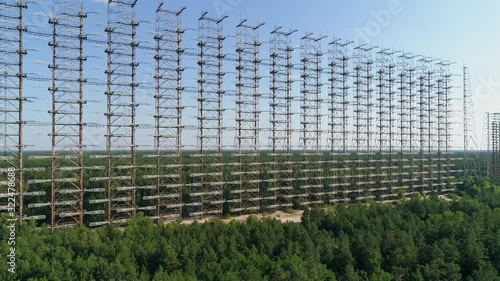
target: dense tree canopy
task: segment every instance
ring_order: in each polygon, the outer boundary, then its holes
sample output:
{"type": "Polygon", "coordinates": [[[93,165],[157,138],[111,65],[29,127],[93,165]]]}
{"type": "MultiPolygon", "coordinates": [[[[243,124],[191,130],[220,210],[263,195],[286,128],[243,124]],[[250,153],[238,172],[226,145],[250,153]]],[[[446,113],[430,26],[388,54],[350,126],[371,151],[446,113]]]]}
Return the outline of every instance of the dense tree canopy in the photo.
{"type": "MultiPolygon", "coordinates": [[[[0,264],[0,280],[156,280],[343,280],[347,281],[356,280],[435,280],[500,281],[500,187],[484,182],[468,181],[464,187],[459,189],[450,203],[436,198],[418,198],[393,204],[357,204],[337,206],[332,212],[319,209],[305,210],[302,223],[284,223],[274,220],[258,220],[251,216],[246,223],[216,221],[207,223],[157,225],[151,219],[141,216],[121,230],[111,225],[97,229],[77,228],[51,232],[45,228],[36,228],[26,223],[16,231],[16,274],[9,273],[5,263],[0,264]]],[[[7,221],[3,217],[0,222],[0,253],[4,258],[9,253],[7,221]]]]}

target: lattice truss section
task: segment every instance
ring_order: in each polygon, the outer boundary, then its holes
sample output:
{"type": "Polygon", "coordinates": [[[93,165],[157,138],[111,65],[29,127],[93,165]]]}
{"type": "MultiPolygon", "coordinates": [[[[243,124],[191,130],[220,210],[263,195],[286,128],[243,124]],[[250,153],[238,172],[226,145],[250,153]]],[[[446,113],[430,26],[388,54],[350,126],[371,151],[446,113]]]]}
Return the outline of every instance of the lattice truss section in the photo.
{"type": "Polygon", "coordinates": [[[435,184],[440,192],[444,192],[452,190],[452,186],[456,171],[454,170],[455,164],[451,162],[456,159],[452,158],[453,154],[451,150],[451,128],[452,122],[450,118],[452,112],[451,103],[452,75],[450,71],[450,62],[441,60],[437,63],[438,75],[437,103],[438,143],[438,168],[440,172],[438,176],[438,182],[435,184]]]}
{"type": "Polygon", "coordinates": [[[233,195],[231,201],[235,206],[229,210],[233,213],[240,214],[250,212],[256,212],[260,210],[260,186],[262,182],[260,178],[260,165],[259,160],[260,156],[259,137],[260,129],[259,118],[260,120],[259,101],[261,95],[259,87],[259,83],[261,78],[259,72],[259,66],[261,62],[259,55],[261,43],[259,40],[259,29],[263,24],[254,25],[249,25],[245,19],[237,25],[237,47],[236,52],[237,58],[236,73],[236,134],[235,141],[236,152],[233,156],[237,160],[236,164],[239,170],[230,173],[235,178],[234,186],[229,193],[233,195]]]}
{"type": "Polygon", "coordinates": [[[299,180],[303,182],[299,187],[302,193],[298,195],[306,200],[301,205],[316,204],[321,204],[325,195],[323,182],[325,178],[322,162],[321,135],[322,135],[321,124],[321,106],[322,102],[321,93],[322,84],[321,80],[322,74],[322,52],[321,41],[326,37],[313,37],[313,34],[310,33],[301,38],[301,77],[302,81],[301,92],[301,135],[300,139],[301,143],[303,160],[300,172],[301,177],[299,180]]]}
{"type": "Polygon", "coordinates": [[[182,76],[184,69],[181,62],[183,51],[182,42],[184,31],[181,26],[181,16],[184,8],[177,11],[166,10],[161,3],[156,12],[156,32],[155,36],[156,46],[155,102],[155,154],[149,156],[155,158],[155,166],[156,174],[143,177],[147,179],[152,179],[155,187],[152,194],[143,197],[144,200],[152,202],[147,206],[141,208],[144,209],[155,210],[153,217],[162,220],[179,219],[182,215],[182,192],[183,188],[182,177],[182,156],[183,146],[181,141],[183,125],[182,120],[182,112],[184,108],[181,101],[184,88],[182,84],[182,76]]]}
{"type": "Polygon", "coordinates": [[[354,73],[354,129],[355,133],[354,135],[356,170],[353,184],[356,188],[358,194],[356,200],[369,199],[375,198],[368,193],[373,189],[375,184],[376,171],[373,147],[374,149],[373,136],[373,118],[373,78],[372,69],[374,63],[371,52],[375,47],[371,47],[362,45],[354,47],[354,56],[355,60],[354,73]]]}
{"type": "Polygon", "coordinates": [[[271,95],[271,99],[270,103],[271,111],[270,121],[271,125],[271,152],[268,156],[272,158],[271,168],[267,173],[269,174],[268,186],[266,192],[268,203],[267,209],[273,210],[293,207],[293,186],[294,182],[293,175],[292,159],[293,155],[292,146],[292,88],[293,83],[292,74],[293,65],[292,58],[292,53],[294,49],[291,42],[291,37],[296,30],[285,31],[280,27],[276,27],[271,33],[270,55],[271,61],[271,67],[270,71],[271,79],[270,85],[271,95]]]}
{"type": "Polygon", "coordinates": [[[135,19],[135,9],[137,1],[119,1],[109,0],[107,8],[107,25],[106,30],[108,47],[105,52],[107,56],[107,68],[105,72],[107,76],[107,89],[105,93],[107,101],[107,109],[105,114],[107,123],[106,142],[106,156],[97,155],[98,159],[103,156],[106,161],[106,177],[94,177],[89,180],[105,182],[105,198],[89,200],[91,204],[101,204],[105,214],[104,220],[91,222],[91,227],[109,223],[121,224],[135,217],[136,209],[136,201],[135,197],[136,189],[136,128],[136,89],[138,85],[135,77],[138,64],[136,60],[136,49],[139,44],[136,40],[136,29],[139,24],[135,19]]]}
{"type": "Polygon", "coordinates": [[[23,152],[24,148],[23,139],[23,102],[27,99],[23,95],[23,80],[26,76],[23,69],[23,60],[27,52],[23,44],[23,33],[27,31],[24,25],[24,10],[28,7],[23,1],[5,0],[0,2],[0,73],[1,77],[0,84],[0,129],[1,141],[0,145],[3,151],[0,157],[0,211],[7,211],[11,213],[8,200],[7,197],[16,196],[16,204],[15,213],[22,217],[22,198],[24,182],[23,181],[23,152]],[[15,180],[14,185],[8,180],[14,176],[15,180]]]}
{"type": "Polygon", "coordinates": [[[489,163],[489,176],[494,177],[500,177],[500,113],[488,113],[487,117],[488,127],[487,125],[488,133],[488,141],[489,163]]]}
{"type": "Polygon", "coordinates": [[[399,188],[404,196],[410,195],[418,191],[423,187],[419,185],[418,157],[419,139],[420,137],[418,129],[418,110],[417,102],[418,92],[416,88],[417,83],[416,76],[415,55],[404,53],[399,56],[397,84],[398,84],[397,94],[398,98],[397,112],[398,110],[398,131],[400,136],[399,151],[399,188]]]}
{"type": "Polygon", "coordinates": [[[192,181],[190,196],[190,202],[185,205],[190,207],[189,216],[194,217],[200,217],[221,216],[223,212],[223,191],[224,187],[223,170],[224,165],[223,161],[222,140],[223,123],[222,116],[224,111],[222,101],[225,92],[223,86],[224,75],[223,68],[224,57],[223,48],[224,37],[222,24],[226,17],[218,18],[208,17],[206,12],[199,18],[198,35],[198,48],[199,52],[198,69],[199,73],[198,84],[198,129],[197,144],[199,153],[190,155],[196,159],[200,171],[189,175],[192,181]]]}
{"type": "Polygon", "coordinates": [[[435,64],[435,60],[430,58],[419,58],[420,68],[419,78],[420,104],[420,125],[421,137],[420,141],[421,145],[420,158],[420,169],[422,173],[421,178],[421,185],[425,186],[422,191],[424,193],[430,193],[434,188],[434,184],[438,179],[437,175],[440,173],[436,160],[437,150],[437,146],[436,137],[438,132],[437,127],[437,110],[436,105],[437,101],[436,97],[435,64]]]}
{"type": "Polygon", "coordinates": [[[463,161],[464,165],[464,178],[475,177],[485,172],[481,169],[480,158],[478,152],[480,150],[479,143],[477,138],[476,125],[474,101],[472,94],[470,78],[469,68],[465,66],[463,68],[463,107],[464,145],[464,157],[463,161]]]}
{"type": "Polygon", "coordinates": [[[49,66],[52,72],[52,84],[49,90],[52,97],[52,107],[50,111],[52,127],[51,138],[52,145],[51,168],[51,227],[65,227],[81,225],[83,221],[83,174],[84,170],[83,161],[83,108],[84,104],[83,95],[83,84],[85,80],[83,76],[83,66],[86,59],[83,52],[83,43],[86,38],[84,34],[84,21],[87,16],[83,11],[83,0],[66,0],[55,2],[53,17],[49,21],[53,29],[53,36],[50,45],[52,49],[52,62],[49,66]]]}
{"type": "MultiPolygon", "coordinates": [[[[377,60],[378,68],[376,76],[376,100],[375,104],[376,110],[376,128],[377,134],[375,137],[379,150],[374,160],[378,160],[376,165],[378,177],[376,178],[377,186],[377,191],[384,191],[385,194],[380,195],[381,198],[392,195],[394,190],[398,189],[399,185],[398,172],[398,145],[397,123],[396,106],[397,102],[396,93],[396,83],[397,75],[396,71],[397,63],[395,59],[396,52],[388,49],[382,49],[377,52],[377,60]]],[[[407,86],[401,81],[402,87],[407,86]]],[[[407,88],[401,88],[402,93],[407,88]]],[[[401,138],[401,145],[403,143],[401,138]]]]}
{"type": "Polygon", "coordinates": [[[352,173],[351,168],[351,161],[350,142],[349,138],[351,133],[349,127],[350,102],[349,91],[350,87],[349,82],[349,77],[350,73],[349,66],[350,57],[349,50],[349,46],[352,42],[336,39],[330,43],[329,74],[329,91],[328,95],[329,121],[328,126],[329,130],[328,139],[332,161],[330,169],[330,179],[327,194],[331,196],[328,202],[333,203],[341,201],[350,201],[346,196],[350,191],[352,173]]]}

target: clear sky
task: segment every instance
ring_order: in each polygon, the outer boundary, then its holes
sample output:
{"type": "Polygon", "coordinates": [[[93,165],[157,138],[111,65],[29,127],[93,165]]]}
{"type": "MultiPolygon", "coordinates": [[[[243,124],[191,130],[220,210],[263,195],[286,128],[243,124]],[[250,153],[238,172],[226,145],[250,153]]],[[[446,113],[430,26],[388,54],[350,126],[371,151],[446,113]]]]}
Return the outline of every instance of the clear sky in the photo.
{"type": "MultiPolygon", "coordinates": [[[[481,128],[484,113],[488,111],[500,111],[500,38],[499,34],[500,26],[500,2],[495,0],[466,1],[462,0],[367,0],[363,1],[323,0],[306,1],[290,0],[208,0],[169,1],[164,5],[174,10],[182,6],[187,8],[183,16],[183,27],[196,29],[198,19],[202,11],[207,11],[213,18],[223,14],[229,16],[224,26],[227,35],[235,35],[235,26],[242,19],[248,19],[250,23],[266,22],[261,32],[261,40],[266,43],[269,39],[269,32],[275,25],[299,30],[293,41],[298,45],[300,37],[306,32],[326,35],[325,46],[333,36],[375,45],[454,61],[453,72],[457,75],[453,78],[457,87],[454,94],[457,99],[462,97],[462,64],[467,65],[470,69],[473,94],[475,98],[478,135],[482,134],[481,128]]],[[[51,52],[47,44],[49,38],[38,38],[28,37],[27,46],[31,50],[26,58],[27,70],[34,77],[48,77],[47,66],[51,52]]],[[[46,90],[48,82],[27,81],[27,95],[39,97],[36,102],[27,106],[27,120],[49,120],[50,93],[46,90]]],[[[138,0],[137,19],[144,21],[139,27],[139,37],[144,45],[153,46],[154,14],[157,4],[157,0],[138,0]]],[[[86,31],[93,38],[105,39],[103,30],[106,20],[106,0],[85,0],[85,10],[92,11],[86,23],[86,31]]],[[[51,13],[51,1],[40,0],[38,4],[30,4],[26,20],[30,30],[50,32],[46,17],[51,13]]],[[[102,46],[88,43],[86,47],[86,54],[91,56],[86,66],[86,76],[104,82],[105,57],[102,46]]],[[[86,107],[86,122],[103,123],[104,88],[95,86],[86,86],[86,99],[98,101],[86,107]]],[[[138,78],[143,84],[152,83],[153,63],[152,54],[142,50],[139,54],[140,64],[138,78]]],[[[34,149],[47,149],[49,144],[48,127],[27,127],[27,135],[40,135],[25,142],[38,145],[34,149]]],[[[101,148],[104,143],[99,129],[87,129],[87,140],[101,148]]],[[[138,123],[152,123],[151,107],[146,105],[139,110],[138,123]]],[[[151,130],[142,130],[139,143],[152,145],[151,130]]],[[[194,48],[195,30],[185,34],[185,47],[194,48]]],[[[139,93],[139,100],[154,105],[152,95],[144,90],[139,93]]],[[[187,123],[194,122],[195,111],[187,110],[184,115],[187,123]]],[[[229,52],[234,50],[234,38],[229,38],[224,51],[229,52]]],[[[186,77],[195,77],[196,69],[186,70],[186,77]]],[[[186,132],[187,142],[194,139],[194,132],[186,132]]],[[[185,102],[192,104],[194,97],[186,95],[185,102]]],[[[455,142],[456,146],[461,146],[461,137],[457,136],[455,142]]],[[[232,137],[226,136],[224,141],[232,145],[232,137]]],[[[455,100],[456,109],[461,109],[461,101],[455,100]]],[[[461,113],[456,111],[457,122],[461,122],[461,113]]],[[[184,64],[195,66],[191,60],[187,59],[184,64]]],[[[453,132],[461,134],[460,124],[453,132]]],[[[235,81],[228,81],[229,87],[233,87],[235,81]]],[[[234,113],[228,112],[225,117],[231,118],[234,113]]],[[[227,69],[233,71],[232,65],[226,65],[227,69]]],[[[270,46],[262,46],[266,51],[270,46]]],[[[196,86],[195,82],[186,86],[196,86]]]]}

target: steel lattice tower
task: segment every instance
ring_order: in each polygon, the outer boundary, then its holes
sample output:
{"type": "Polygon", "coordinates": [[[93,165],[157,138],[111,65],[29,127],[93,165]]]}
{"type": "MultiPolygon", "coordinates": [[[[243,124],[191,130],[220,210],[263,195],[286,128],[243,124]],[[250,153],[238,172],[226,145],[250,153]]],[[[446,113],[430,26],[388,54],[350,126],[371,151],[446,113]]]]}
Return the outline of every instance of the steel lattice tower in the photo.
{"type": "Polygon", "coordinates": [[[485,177],[489,178],[490,174],[490,137],[489,124],[490,126],[489,119],[490,113],[486,111],[483,118],[483,122],[481,144],[484,153],[485,151],[486,153],[486,162],[485,177]]]}
{"type": "Polygon", "coordinates": [[[446,160],[444,151],[446,144],[446,140],[445,136],[446,132],[446,127],[445,120],[446,116],[444,111],[446,107],[445,98],[446,94],[445,83],[445,75],[446,75],[443,62],[440,61],[436,63],[436,74],[437,78],[436,85],[436,96],[437,102],[436,106],[437,134],[437,154],[435,159],[438,171],[437,178],[438,182],[433,185],[440,188],[446,185],[444,181],[445,173],[445,160],[446,160]]]}
{"type": "Polygon", "coordinates": [[[301,126],[302,130],[301,139],[301,144],[303,151],[303,166],[300,170],[304,184],[299,187],[304,192],[298,196],[306,198],[307,201],[301,203],[305,205],[310,204],[319,204],[323,203],[324,191],[324,173],[321,160],[323,155],[321,147],[321,102],[322,104],[321,91],[322,85],[321,78],[323,69],[321,63],[323,54],[321,48],[321,40],[327,37],[313,37],[310,33],[301,38],[301,76],[302,80],[301,95],[301,126]]]}
{"type": "Polygon", "coordinates": [[[0,99],[3,105],[0,105],[0,115],[1,125],[0,132],[2,139],[3,154],[0,158],[1,167],[0,190],[0,196],[1,200],[0,207],[1,210],[8,210],[8,203],[6,198],[13,194],[17,197],[15,213],[19,216],[19,219],[23,218],[23,207],[24,185],[23,172],[24,174],[23,157],[24,146],[23,137],[23,127],[25,123],[23,119],[23,103],[26,99],[23,92],[24,88],[24,79],[26,75],[23,68],[23,64],[24,58],[27,52],[23,43],[24,34],[27,30],[24,24],[24,10],[27,9],[27,5],[24,1],[10,0],[5,0],[0,2],[0,23],[1,21],[0,51],[1,90],[0,99]],[[15,186],[9,186],[9,173],[13,169],[15,173],[16,182],[15,186]]]}
{"type": "Polygon", "coordinates": [[[422,192],[427,186],[426,173],[425,164],[426,166],[425,153],[426,148],[428,145],[428,136],[426,133],[426,114],[427,116],[426,107],[425,82],[425,78],[422,63],[423,63],[422,59],[418,59],[418,68],[417,72],[418,78],[418,120],[419,140],[418,167],[419,181],[418,186],[422,192]]]}
{"type": "MultiPolygon", "coordinates": [[[[396,101],[396,69],[397,65],[394,56],[397,52],[386,49],[381,49],[377,54],[377,62],[379,66],[376,77],[377,81],[376,103],[377,119],[377,128],[378,134],[377,138],[379,148],[377,165],[379,177],[377,181],[378,185],[374,189],[381,191],[389,191],[389,195],[392,195],[394,190],[401,188],[398,184],[396,158],[397,153],[396,148],[396,143],[398,139],[398,135],[396,129],[396,123],[397,119],[395,115],[396,101]]],[[[384,194],[380,194],[382,199],[384,194]]]]}
{"type": "MultiPolygon", "coordinates": [[[[348,47],[352,42],[336,39],[330,43],[329,80],[329,138],[330,152],[332,157],[331,180],[329,184],[330,190],[326,193],[334,197],[338,194],[346,194],[349,192],[351,173],[350,161],[349,140],[350,133],[349,128],[349,74],[349,60],[350,60],[348,47]]],[[[330,203],[349,200],[350,199],[340,197],[329,199],[330,203]]]]}
{"type": "Polygon", "coordinates": [[[421,141],[421,163],[420,163],[422,175],[421,180],[421,184],[425,186],[422,191],[424,193],[428,193],[434,190],[434,184],[438,178],[436,177],[438,165],[437,166],[435,159],[435,155],[437,151],[436,143],[437,127],[436,121],[437,113],[436,102],[437,102],[435,89],[436,87],[434,64],[435,60],[430,58],[419,58],[420,68],[419,86],[420,94],[420,101],[421,115],[420,119],[421,141]]]}
{"type": "Polygon", "coordinates": [[[270,202],[267,209],[290,208],[293,206],[292,200],[293,196],[293,170],[291,166],[291,162],[293,154],[292,149],[292,114],[291,104],[293,99],[292,94],[292,70],[293,66],[292,59],[292,53],[294,49],[291,43],[291,36],[297,30],[282,31],[281,27],[276,27],[271,33],[270,58],[271,56],[271,83],[270,87],[271,93],[271,116],[270,120],[271,126],[271,146],[272,152],[268,155],[272,157],[272,168],[268,172],[271,176],[269,181],[270,185],[267,189],[267,198],[270,202]]]}
{"type": "Polygon", "coordinates": [[[479,152],[479,144],[477,139],[474,109],[474,105],[471,88],[470,75],[468,67],[464,66],[463,69],[463,108],[464,144],[464,153],[463,157],[464,169],[464,178],[475,177],[482,173],[480,166],[478,150],[479,152]]]}
{"type": "Polygon", "coordinates": [[[488,153],[489,159],[488,163],[489,169],[489,177],[500,177],[500,113],[487,113],[487,119],[488,127],[487,125],[488,143],[488,153]]]}
{"type": "Polygon", "coordinates": [[[259,89],[259,84],[261,77],[259,75],[259,66],[261,62],[259,55],[260,45],[258,29],[264,24],[259,24],[255,26],[248,25],[246,20],[242,20],[237,26],[237,47],[236,51],[237,55],[236,100],[236,152],[233,156],[238,159],[238,166],[239,170],[231,173],[231,175],[236,177],[235,188],[230,191],[231,194],[236,195],[236,199],[232,200],[235,204],[235,207],[229,210],[233,213],[255,212],[260,210],[260,186],[259,137],[260,130],[259,119],[260,115],[259,106],[259,99],[261,96],[259,89]]]}
{"type": "Polygon", "coordinates": [[[418,129],[418,115],[417,96],[418,92],[416,88],[417,82],[416,76],[417,72],[415,61],[416,55],[406,53],[399,56],[399,77],[398,86],[399,96],[398,100],[399,122],[398,126],[400,134],[399,152],[400,156],[400,171],[399,180],[401,188],[404,190],[403,195],[409,195],[418,192],[419,184],[417,159],[420,136],[418,129]]]}
{"type": "Polygon", "coordinates": [[[224,111],[222,103],[225,92],[223,86],[224,75],[223,68],[224,57],[223,48],[224,38],[222,24],[227,17],[217,18],[209,18],[206,12],[199,19],[198,37],[199,59],[198,64],[199,68],[198,91],[198,143],[199,153],[191,156],[199,159],[199,173],[193,173],[189,176],[195,180],[190,195],[193,201],[185,205],[195,207],[197,211],[190,212],[190,217],[221,216],[223,211],[223,189],[225,184],[223,177],[223,151],[222,141],[223,121],[222,116],[224,111]]]}
{"type": "Polygon", "coordinates": [[[455,160],[451,145],[451,128],[452,122],[450,117],[452,112],[451,103],[452,98],[451,96],[452,84],[450,68],[451,63],[447,61],[442,61],[439,63],[440,73],[440,77],[442,81],[442,85],[441,89],[442,95],[439,99],[438,107],[440,105],[440,114],[438,117],[440,141],[439,147],[440,151],[439,159],[441,163],[441,179],[439,180],[440,192],[447,192],[453,190],[453,185],[461,183],[459,182],[454,182],[455,175],[461,171],[456,170],[454,160],[455,160]]]}
{"type": "Polygon", "coordinates": [[[370,191],[376,183],[373,179],[376,168],[372,165],[376,160],[373,159],[373,118],[372,114],[373,108],[373,86],[372,84],[373,76],[372,72],[373,60],[371,56],[371,51],[376,47],[369,47],[362,45],[354,48],[355,53],[354,55],[355,59],[354,74],[355,78],[354,85],[355,89],[354,98],[355,105],[354,112],[354,129],[355,133],[354,137],[354,141],[356,149],[356,176],[353,183],[356,187],[358,195],[356,199],[360,200],[374,198],[370,195],[364,197],[363,193],[370,191]]]}
{"type": "Polygon", "coordinates": [[[143,200],[151,200],[151,206],[142,207],[155,211],[153,218],[161,220],[167,220],[178,219],[182,217],[182,186],[182,155],[183,151],[182,138],[182,112],[184,108],[181,102],[184,88],[182,84],[182,74],[184,70],[181,62],[183,53],[182,42],[184,31],[181,26],[181,15],[185,8],[176,11],[166,10],[161,2],[156,11],[156,33],[154,38],[156,42],[156,48],[155,59],[156,63],[155,84],[155,143],[155,154],[150,156],[155,158],[155,175],[144,176],[144,178],[153,179],[155,188],[152,195],[144,196],[143,200]]]}
{"type": "Polygon", "coordinates": [[[88,15],[83,12],[83,0],[62,0],[54,3],[54,15],[49,21],[53,29],[53,36],[50,45],[52,49],[52,64],[48,66],[52,73],[52,84],[49,90],[52,97],[52,108],[49,112],[52,118],[52,125],[51,140],[52,144],[51,169],[51,227],[69,227],[83,224],[83,195],[84,191],[83,180],[84,167],[83,158],[83,109],[85,102],[83,98],[83,88],[85,81],[83,74],[83,67],[86,60],[83,51],[83,45],[86,38],[84,34],[84,21],[88,15]]]}
{"type": "Polygon", "coordinates": [[[106,153],[104,157],[107,161],[105,177],[90,178],[94,181],[102,181],[106,183],[105,199],[95,199],[90,201],[91,204],[97,204],[106,203],[105,212],[105,221],[92,222],[90,226],[96,226],[108,223],[121,224],[135,217],[136,207],[136,146],[136,89],[138,85],[136,81],[136,69],[138,65],[136,58],[136,49],[139,45],[136,39],[136,29],[139,24],[135,19],[135,9],[137,0],[121,1],[109,0],[107,10],[107,25],[106,30],[108,47],[105,52],[107,56],[107,68],[105,72],[107,76],[107,89],[105,93],[107,100],[107,110],[105,114],[107,122],[106,143],[106,153]]]}

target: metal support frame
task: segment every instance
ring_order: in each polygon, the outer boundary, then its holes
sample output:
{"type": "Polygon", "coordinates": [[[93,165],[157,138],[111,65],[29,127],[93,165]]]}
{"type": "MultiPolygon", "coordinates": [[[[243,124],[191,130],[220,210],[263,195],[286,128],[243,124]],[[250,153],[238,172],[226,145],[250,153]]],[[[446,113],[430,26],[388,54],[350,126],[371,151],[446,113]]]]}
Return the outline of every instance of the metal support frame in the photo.
{"type": "Polygon", "coordinates": [[[477,177],[484,174],[485,171],[481,169],[480,158],[479,153],[480,149],[477,137],[476,126],[475,122],[476,122],[474,111],[475,110],[471,87],[469,68],[463,65],[463,115],[464,137],[464,142],[463,167],[464,172],[463,174],[464,178],[477,177]]]}
{"type": "Polygon", "coordinates": [[[368,194],[375,186],[376,182],[374,178],[376,174],[376,169],[374,155],[374,132],[373,121],[374,123],[373,110],[374,103],[373,100],[373,75],[372,70],[374,62],[372,58],[372,51],[377,47],[362,45],[354,47],[354,56],[355,60],[354,73],[355,77],[354,86],[354,126],[355,136],[354,134],[356,171],[352,184],[357,194],[356,200],[371,199],[375,197],[368,194]]]}
{"type": "Polygon", "coordinates": [[[0,86],[1,94],[0,117],[1,123],[0,132],[2,140],[0,145],[2,146],[3,154],[0,158],[0,203],[0,209],[16,215],[20,222],[23,217],[24,175],[23,151],[25,147],[23,137],[23,128],[25,123],[23,117],[23,104],[27,99],[24,95],[24,80],[26,76],[23,66],[24,57],[28,54],[24,45],[24,34],[27,30],[24,24],[25,10],[28,6],[24,1],[10,0],[5,0],[0,2],[0,20],[2,24],[0,27],[1,34],[0,39],[0,73],[1,77],[0,86]],[[12,206],[8,207],[8,198],[13,196],[18,199],[16,203],[15,211],[9,210],[12,206]],[[14,186],[9,183],[13,173],[16,180],[14,186]]]}
{"type": "Polygon", "coordinates": [[[321,96],[322,84],[321,80],[323,71],[322,66],[322,58],[323,54],[322,50],[321,41],[327,36],[317,37],[313,37],[313,33],[307,33],[301,40],[301,77],[302,81],[301,92],[301,135],[300,139],[303,159],[302,166],[300,170],[301,180],[303,184],[299,186],[301,194],[296,195],[305,199],[301,204],[304,205],[324,203],[324,186],[323,182],[325,178],[322,162],[323,155],[321,143],[322,130],[321,129],[321,110],[322,98],[321,96]]]}
{"type": "Polygon", "coordinates": [[[86,60],[83,47],[86,37],[84,33],[84,21],[88,15],[84,13],[82,0],[53,1],[54,15],[49,21],[53,29],[53,37],[49,45],[52,49],[52,63],[48,66],[52,73],[52,84],[49,90],[52,97],[52,107],[49,113],[52,119],[51,142],[52,146],[51,167],[51,228],[81,226],[83,222],[83,195],[84,191],[83,180],[84,167],[83,158],[84,145],[83,140],[83,110],[85,102],[83,98],[83,88],[86,81],[83,75],[84,64],[86,60]]]}
{"type": "Polygon", "coordinates": [[[421,191],[422,186],[419,185],[418,155],[420,136],[418,129],[418,95],[416,74],[417,70],[415,63],[416,56],[412,54],[404,53],[399,56],[398,82],[399,86],[398,89],[399,95],[397,108],[399,112],[398,114],[399,122],[398,126],[400,134],[399,165],[399,187],[407,194],[412,194],[421,191]]]}
{"type": "Polygon", "coordinates": [[[103,221],[94,221],[89,224],[93,226],[98,226],[104,224],[122,224],[135,217],[137,208],[136,203],[136,151],[137,147],[136,140],[136,109],[138,105],[136,101],[136,90],[138,86],[136,79],[136,69],[139,64],[136,59],[136,50],[139,44],[136,40],[137,28],[139,24],[135,18],[135,11],[137,0],[118,1],[114,0],[109,0],[107,7],[107,26],[105,30],[107,37],[107,68],[105,72],[107,76],[107,89],[105,93],[107,100],[107,109],[105,114],[107,122],[106,143],[106,155],[96,155],[107,160],[105,177],[90,178],[91,181],[100,181],[106,183],[104,198],[91,200],[91,204],[104,204],[105,217],[103,221]]]}
{"type": "Polygon", "coordinates": [[[451,62],[447,61],[442,61],[439,63],[440,69],[440,73],[443,85],[442,88],[442,97],[440,97],[440,116],[438,117],[438,121],[441,125],[439,129],[440,141],[439,147],[441,151],[440,156],[442,175],[439,184],[440,188],[439,192],[447,192],[452,190],[456,184],[461,184],[461,182],[456,182],[455,179],[458,174],[464,170],[457,170],[456,160],[462,160],[459,158],[454,158],[454,152],[452,152],[451,139],[452,134],[451,132],[452,122],[451,117],[452,111],[452,107],[451,103],[452,99],[452,78],[453,76],[450,70],[451,62]]]}
{"type": "MultiPolygon", "coordinates": [[[[405,88],[401,88],[401,82],[397,88],[398,75],[396,74],[397,62],[395,57],[396,51],[386,49],[382,49],[377,52],[377,64],[379,65],[376,77],[377,83],[376,100],[377,128],[378,134],[376,137],[379,148],[378,157],[372,160],[378,160],[376,165],[378,176],[375,180],[377,184],[376,190],[377,194],[381,195],[381,193],[392,194],[401,187],[399,180],[399,169],[397,153],[398,140],[400,140],[402,148],[404,142],[401,134],[398,133],[396,121],[401,119],[396,118],[397,101],[398,101],[396,90],[400,88],[400,92],[404,92],[405,88]]],[[[400,80],[404,80],[404,76],[400,75],[400,80]]],[[[400,112],[400,117],[403,117],[400,112]]]]}
{"type": "Polygon", "coordinates": [[[271,33],[270,57],[271,57],[271,83],[270,87],[271,93],[271,115],[270,119],[271,127],[271,150],[272,164],[269,172],[269,184],[267,188],[267,199],[271,203],[266,207],[271,210],[293,207],[293,169],[291,162],[293,154],[292,147],[292,90],[293,81],[292,76],[292,70],[293,66],[292,57],[292,53],[294,49],[291,42],[291,36],[298,30],[283,31],[281,27],[276,27],[271,33]]]}
{"type": "Polygon", "coordinates": [[[488,127],[488,140],[489,170],[489,177],[500,177],[500,113],[493,113],[489,112],[487,116],[488,127]]]}
{"type": "Polygon", "coordinates": [[[153,217],[161,221],[182,218],[182,197],[183,184],[182,179],[183,156],[182,133],[183,127],[182,120],[182,112],[185,107],[182,104],[182,97],[184,89],[182,82],[182,76],[184,69],[182,62],[182,56],[184,52],[182,41],[184,30],[181,26],[181,18],[184,8],[177,11],[166,10],[161,2],[156,11],[156,32],[155,36],[156,46],[155,59],[156,63],[155,84],[155,136],[155,154],[148,156],[155,158],[155,174],[143,177],[154,180],[154,189],[152,194],[144,196],[143,199],[152,202],[147,206],[141,206],[145,210],[154,210],[153,217]]]}
{"type": "Polygon", "coordinates": [[[261,128],[259,122],[260,118],[259,101],[261,95],[259,87],[260,80],[259,69],[261,62],[259,55],[260,47],[262,43],[259,40],[259,28],[264,24],[249,25],[246,20],[242,20],[237,26],[237,41],[236,45],[237,63],[236,69],[237,73],[236,82],[236,135],[235,139],[236,145],[236,152],[233,156],[238,160],[237,164],[238,170],[230,174],[237,179],[233,182],[234,188],[229,191],[235,198],[231,200],[235,207],[230,209],[230,213],[239,214],[259,211],[262,198],[260,192],[262,181],[260,175],[260,162],[259,137],[261,128]]]}
{"type": "Polygon", "coordinates": [[[223,190],[225,185],[223,175],[223,148],[222,144],[223,116],[224,109],[222,104],[224,95],[223,81],[224,79],[223,64],[225,56],[223,52],[223,43],[225,39],[223,32],[222,23],[228,17],[214,18],[208,17],[206,11],[199,19],[198,33],[199,65],[198,92],[198,146],[199,153],[191,156],[199,159],[199,172],[190,175],[194,182],[190,193],[191,201],[185,205],[195,208],[188,214],[192,217],[201,218],[223,215],[223,204],[227,201],[223,200],[223,190]]]}
{"type": "Polygon", "coordinates": [[[329,130],[328,139],[332,164],[329,171],[330,177],[328,184],[327,194],[329,195],[329,202],[333,203],[345,200],[346,191],[351,187],[351,180],[352,174],[350,157],[351,155],[349,138],[351,134],[349,124],[349,110],[351,104],[349,98],[349,78],[350,74],[349,65],[350,58],[349,47],[353,42],[339,39],[335,39],[330,43],[329,74],[329,98],[328,102],[329,106],[329,121],[328,126],[329,130]]]}

